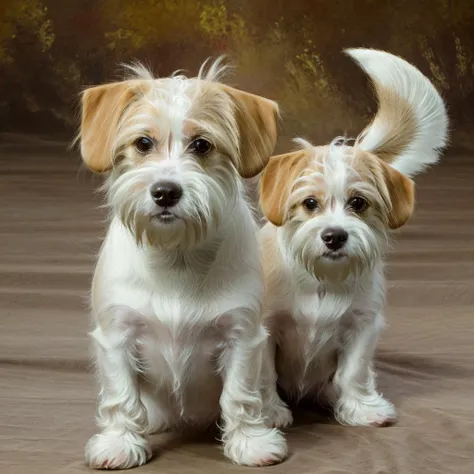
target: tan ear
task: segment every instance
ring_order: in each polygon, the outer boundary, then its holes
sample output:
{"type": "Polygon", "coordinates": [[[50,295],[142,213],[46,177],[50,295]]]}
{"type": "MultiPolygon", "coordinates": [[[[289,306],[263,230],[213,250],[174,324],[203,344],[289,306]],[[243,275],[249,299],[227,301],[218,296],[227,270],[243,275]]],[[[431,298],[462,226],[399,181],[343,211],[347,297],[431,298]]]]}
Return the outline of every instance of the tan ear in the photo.
{"type": "Polygon", "coordinates": [[[81,140],[81,155],[86,165],[93,171],[98,173],[108,171],[113,165],[113,141],[116,134],[119,122],[124,110],[134,97],[137,81],[126,81],[93,87],[85,90],[82,96],[82,115],[80,136],[81,140]]]}
{"type": "Polygon", "coordinates": [[[304,150],[271,157],[262,175],[260,182],[260,202],[262,210],[265,216],[270,222],[276,226],[280,226],[284,224],[286,220],[286,205],[294,182],[303,170],[308,165],[308,153],[304,150]]]}
{"type": "Polygon", "coordinates": [[[235,89],[229,86],[221,85],[223,89],[231,98],[235,105],[236,120],[239,128],[239,134],[241,142],[240,156],[237,164],[237,169],[240,175],[245,178],[251,178],[259,174],[266,165],[275,148],[277,137],[277,123],[279,111],[277,103],[271,100],[235,89]]]}
{"type": "Polygon", "coordinates": [[[404,225],[409,219],[413,213],[415,201],[415,189],[414,182],[409,178],[395,169],[383,162],[381,162],[386,186],[387,187],[391,203],[391,210],[388,216],[388,224],[391,229],[396,229],[404,225]]]}

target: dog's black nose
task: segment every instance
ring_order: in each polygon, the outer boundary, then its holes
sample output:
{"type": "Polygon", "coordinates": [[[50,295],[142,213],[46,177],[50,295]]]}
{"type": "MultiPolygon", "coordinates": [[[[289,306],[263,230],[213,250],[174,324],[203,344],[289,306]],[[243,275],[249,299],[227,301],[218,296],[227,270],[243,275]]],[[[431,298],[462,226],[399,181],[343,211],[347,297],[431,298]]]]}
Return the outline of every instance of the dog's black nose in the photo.
{"type": "Polygon", "coordinates": [[[182,188],[178,184],[171,182],[167,181],[163,181],[155,184],[151,187],[150,192],[154,202],[158,205],[166,208],[175,206],[179,201],[182,195],[182,188]]]}
{"type": "Polygon", "coordinates": [[[335,227],[333,228],[328,228],[324,230],[321,234],[321,238],[325,244],[328,249],[335,251],[343,247],[346,242],[347,242],[348,238],[348,233],[343,229],[339,227],[335,227]]]}

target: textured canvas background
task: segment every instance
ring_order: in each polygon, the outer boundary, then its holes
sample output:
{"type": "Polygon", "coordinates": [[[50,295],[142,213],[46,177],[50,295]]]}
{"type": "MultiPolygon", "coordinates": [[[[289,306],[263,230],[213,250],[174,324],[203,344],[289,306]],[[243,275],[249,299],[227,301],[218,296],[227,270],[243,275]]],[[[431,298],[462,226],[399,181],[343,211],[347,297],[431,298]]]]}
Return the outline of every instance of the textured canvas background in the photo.
{"type": "Polygon", "coordinates": [[[162,76],[181,68],[193,76],[206,58],[226,54],[237,68],[230,80],[233,84],[270,97],[280,102],[285,119],[282,134],[288,138],[298,134],[317,141],[327,141],[341,134],[355,135],[373,111],[374,105],[363,74],[341,52],[344,48],[361,46],[385,49],[402,56],[415,64],[432,79],[448,102],[457,145],[468,143],[466,136],[474,127],[474,3],[470,0],[291,0],[1,0],[0,5],[0,131],[22,131],[69,136],[75,123],[75,101],[78,91],[85,85],[114,80],[121,75],[120,63],[141,60],[162,76]]]}
{"type": "MultiPolygon", "coordinates": [[[[279,148],[284,149],[290,136],[303,135],[321,144],[342,133],[357,134],[375,108],[362,73],[341,52],[342,47],[367,46],[387,49],[408,58],[433,80],[448,102],[454,131],[452,146],[439,165],[419,178],[416,217],[399,233],[389,265],[388,326],[376,357],[380,389],[397,405],[401,419],[396,426],[384,429],[347,428],[339,426],[310,407],[301,408],[288,435],[291,457],[282,465],[262,470],[275,473],[370,474],[474,474],[474,211],[474,163],[469,140],[473,127],[474,1],[291,0],[167,1],[139,0],[0,0],[0,239],[0,473],[5,474],[69,474],[89,472],[83,463],[84,444],[93,432],[96,390],[89,370],[87,296],[95,258],[104,229],[100,200],[94,193],[99,181],[81,168],[79,155],[66,151],[67,141],[73,134],[76,95],[83,85],[116,79],[118,62],[139,58],[164,75],[182,67],[194,75],[204,58],[227,52],[238,66],[231,81],[236,85],[280,101],[285,116],[279,148]]],[[[257,470],[233,466],[223,457],[212,434],[187,440],[170,437],[154,437],[155,459],[136,473],[245,473],[257,470]]]]}

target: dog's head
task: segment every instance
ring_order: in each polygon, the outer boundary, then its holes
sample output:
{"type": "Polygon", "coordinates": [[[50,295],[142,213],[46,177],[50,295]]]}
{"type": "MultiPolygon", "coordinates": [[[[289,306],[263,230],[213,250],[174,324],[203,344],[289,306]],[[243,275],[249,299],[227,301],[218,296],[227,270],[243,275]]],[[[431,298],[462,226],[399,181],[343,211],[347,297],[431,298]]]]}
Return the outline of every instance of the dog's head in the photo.
{"type": "Polygon", "coordinates": [[[206,73],[201,72],[196,79],[177,76],[155,80],[144,68],[136,68],[134,77],[124,81],[90,88],[82,94],[81,153],[85,163],[92,171],[110,174],[106,184],[109,204],[113,211],[133,233],[139,243],[145,241],[156,246],[190,246],[209,237],[223,219],[230,217],[241,192],[240,177],[248,178],[257,175],[266,165],[276,143],[278,110],[276,102],[229,87],[218,82],[220,70],[219,64],[213,64],[206,73]]]}
{"type": "Polygon", "coordinates": [[[266,218],[276,226],[283,227],[284,248],[313,275],[321,279],[327,278],[341,280],[351,273],[360,271],[373,265],[385,252],[389,230],[398,228],[405,224],[411,215],[414,207],[414,185],[412,181],[373,154],[358,148],[346,145],[344,141],[334,141],[330,146],[316,147],[303,142],[304,148],[289,154],[272,157],[263,174],[261,181],[261,205],[266,218]]]}

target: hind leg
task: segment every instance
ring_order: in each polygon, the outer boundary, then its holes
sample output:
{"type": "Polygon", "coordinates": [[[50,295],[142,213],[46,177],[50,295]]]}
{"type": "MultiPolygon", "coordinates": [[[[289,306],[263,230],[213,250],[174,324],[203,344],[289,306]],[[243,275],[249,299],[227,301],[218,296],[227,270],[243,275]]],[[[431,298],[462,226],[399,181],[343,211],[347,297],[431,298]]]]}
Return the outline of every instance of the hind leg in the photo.
{"type": "Polygon", "coordinates": [[[140,384],[140,398],[146,410],[147,416],[148,434],[158,434],[168,431],[173,428],[176,424],[172,414],[172,409],[166,401],[159,390],[157,389],[151,384],[143,380],[140,384]]]}
{"type": "Polygon", "coordinates": [[[263,405],[262,412],[267,426],[277,428],[285,428],[292,425],[293,419],[291,411],[286,404],[281,399],[277,392],[277,375],[275,367],[275,346],[270,339],[264,349],[263,355],[261,380],[262,384],[262,401],[263,405]]]}

